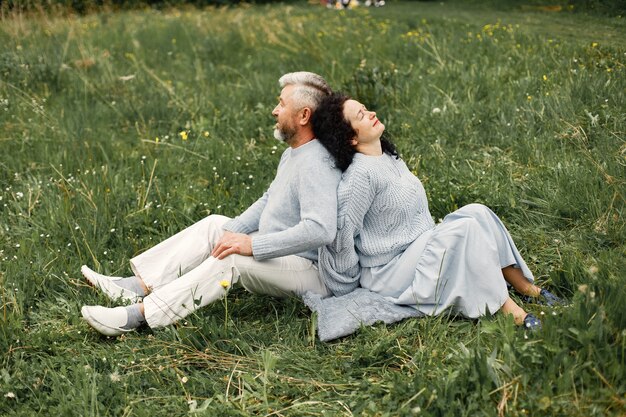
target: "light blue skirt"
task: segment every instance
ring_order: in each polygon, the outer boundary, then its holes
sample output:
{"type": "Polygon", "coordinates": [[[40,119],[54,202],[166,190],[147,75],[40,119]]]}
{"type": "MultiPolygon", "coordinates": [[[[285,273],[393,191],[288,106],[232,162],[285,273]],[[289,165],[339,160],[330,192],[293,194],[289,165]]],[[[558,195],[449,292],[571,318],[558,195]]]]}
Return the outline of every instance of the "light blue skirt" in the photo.
{"type": "Polygon", "coordinates": [[[403,252],[386,265],[363,269],[360,283],[362,287],[367,288],[384,296],[395,304],[410,305],[426,315],[436,315],[449,308],[454,312],[470,318],[474,318],[497,312],[509,297],[507,286],[502,273],[502,268],[509,266],[520,268],[524,276],[532,283],[534,278],[516,247],[509,233],[501,221],[488,207],[478,204],[470,204],[446,216],[441,223],[422,235],[403,252]]]}

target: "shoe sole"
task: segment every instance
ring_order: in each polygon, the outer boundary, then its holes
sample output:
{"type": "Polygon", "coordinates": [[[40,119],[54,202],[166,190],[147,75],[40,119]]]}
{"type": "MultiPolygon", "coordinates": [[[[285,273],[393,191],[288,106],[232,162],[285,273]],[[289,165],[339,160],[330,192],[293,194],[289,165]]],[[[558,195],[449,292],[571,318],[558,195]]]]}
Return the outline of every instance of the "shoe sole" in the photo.
{"type": "Polygon", "coordinates": [[[115,298],[106,291],[100,283],[97,278],[93,278],[89,276],[91,273],[98,274],[92,270],[88,266],[84,265],[81,268],[81,273],[90,285],[95,288],[99,290],[103,293],[110,299],[114,301],[121,300],[125,302],[132,303],[136,303],[141,301],[143,297],[136,295],[126,295],[124,294],[133,293],[129,290],[121,289],[120,294],[115,298]]]}
{"type": "Polygon", "coordinates": [[[82,316],[88,324],[100,333],[106,336],[118,336],[131,331],[118,328],[111,327],[104,324],[97,320],[89,311],[86,305],[81,308],[81,314],[82,316]]]}

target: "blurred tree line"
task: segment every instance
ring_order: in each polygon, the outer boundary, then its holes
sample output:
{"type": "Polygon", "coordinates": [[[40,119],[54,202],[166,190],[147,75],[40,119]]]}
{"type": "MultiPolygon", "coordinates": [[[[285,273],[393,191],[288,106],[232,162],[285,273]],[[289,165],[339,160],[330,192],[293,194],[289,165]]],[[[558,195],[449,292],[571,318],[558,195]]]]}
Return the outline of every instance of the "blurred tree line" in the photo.
{"type": "MultiPolygon", "coordinates": [[[[215,5],[229,5],[243,3],[261,4],[266,3],[298,3],[313,2],[317,0],[0,0],[0,13],[5,13],[11,11],[37,11],[84,14],[104,9],[110,10],[129,9],[136,9],[149,7],[158,9],[184,6],[201,7],[215,5]]],[[[527,10],[597,14],[618,17],[626,17],[626,0],[447,0],[445,3],[469,5],[500,10],[527,10]]],[[[442,2],[441,0],[421,0],[442,2]]],[[[397,0],[387,0],[391,3],[397,0]]]]}

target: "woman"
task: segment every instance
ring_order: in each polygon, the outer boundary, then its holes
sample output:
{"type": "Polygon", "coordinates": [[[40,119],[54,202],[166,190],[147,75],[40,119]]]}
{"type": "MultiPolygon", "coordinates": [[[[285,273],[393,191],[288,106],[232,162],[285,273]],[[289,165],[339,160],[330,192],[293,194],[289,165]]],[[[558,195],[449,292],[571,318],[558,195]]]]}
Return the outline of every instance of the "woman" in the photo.
{"type": "Polygon", "coordinates": [[[526,312],[508,296],[507,282],[523,295],[541,298],[545,304],[551,305],[561,302],[557,297],[533,284],[533,276],[501,221],[489,208],[478,204],[470,204],[446,216],[441,224],[435,225],[429,212],[427,198],[421,182],[409,170],[399,157],[393,144],[382,136],[386,127],[359,102],[340,94],[333,94],[323,101],[313,117],[314,134],[335,159],[337,165],[344,173],[338,189],[338,232],[334,243],[320,250],[319,267],[326,284],[335,295],[343,295],[360,286],[382,295],[394,303],[414,306],[424,314],[436,315],[448,308],[471,319],[500,311],[512,315],[516,324],[532,330],[541,328],[541,322],[533,315],[526,312]]]}

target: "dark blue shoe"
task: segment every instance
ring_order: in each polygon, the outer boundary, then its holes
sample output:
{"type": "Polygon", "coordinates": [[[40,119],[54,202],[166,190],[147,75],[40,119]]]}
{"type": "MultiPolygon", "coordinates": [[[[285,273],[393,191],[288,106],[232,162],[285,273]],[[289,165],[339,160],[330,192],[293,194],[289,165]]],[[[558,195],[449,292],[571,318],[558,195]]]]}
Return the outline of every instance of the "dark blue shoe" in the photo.
{"type": "Polygon", "coordinates": [[[541,289],[539,298],[540,298],[540,303],[546,305],[550,307],[559,306],[563,306],[567,304],[565,300],[557,296],[545,289],[541,289]]]}
{"type": "Polygon", "coordinates": [[[521,297],[524,302],[552,307],[559,306],[564,306],[568,304],[567,301],[555,295],[549,291],[545,289],[541,289],[538,297],[526,296],[521,297]]]}
{"type": "Polygon", "coordinates": [[[525,330],[532,331],[537,331],[541,329],[542,328],[542,324],[540,320],[534,315],[532,313],[528,313],[524,319],[524,323],[523,325],[525,330]]]}

